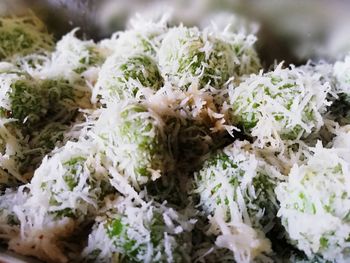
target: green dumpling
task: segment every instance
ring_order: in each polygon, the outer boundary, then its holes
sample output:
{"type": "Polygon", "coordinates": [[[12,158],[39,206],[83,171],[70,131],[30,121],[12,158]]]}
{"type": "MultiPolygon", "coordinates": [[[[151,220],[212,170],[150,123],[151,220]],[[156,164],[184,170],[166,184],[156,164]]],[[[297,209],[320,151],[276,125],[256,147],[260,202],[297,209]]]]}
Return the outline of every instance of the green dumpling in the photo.
{"type": "Polygon", "coordinates": [[[230,90],[230,101],[231,109],[229,110],[230,122],[234,124],[243,127],[245,133],[257,139],[259,146],[270,145],[274,146],[279,144],[281,139],[290,140],[299,139],[319,131],[324,122],[322,116],[326,111],[327,107],[331,103],[326,99],[330,89],[329,83],[323,83],[321,75],[306,70],[302,68],[282,68],[282,63],[273,71],[250,76],[237,87],[230,90]]]}
{"type": "Polygon", "coordinates": [[[51,155],[44,158],[40,166],[36,169],[31,182],[18,188],[16,195],[26,195],[26,200],[16,205],[15,209],[11,210],[19,222],[20,227],[23,231],[23,236],[19,233],[10,237],[9,248],[21,254],[34,256],[46,261],[67,262],[67,256],[64,252],[63,243],[69,237],[94,220],[99,210],[105,203],[104,198],[110,194],[116,194],[116,190],[110,185],[108,169],[105,167],[104,156],[94,144],[81,138],[79,142],[68,142],[61,148],[55,150],[51,155]]]}
{"type": "Polygon", "coordinates": [[[115,165],[118,170],[130,181],[133,186],[137,188],[151,180],[155,180],[160,177],[162,173],[168,169],[168,165],[173,162],[168,151],[166,136],[164,132],[164,125],[160,117],[155,113],[149,110],[145,105],[137,104],[127,104],[121,105],[117,104],[111,105],[107,108],[102,110],[103,112],[94,129],[94,133],[98,135],[106,146],[107,155],[115,165]]]}
{"type": "Polygon", "coordinates": [[[32,53],[40,51],[51,50],[53,46],[53,37],[46,32],[46,29],[42,22],[34,15],[27,15],[19,17],[6,17],[0,18],[0,60],[8,60],[15,56],[23,56],[32,53]]]}
{"type": "Polygon", "coordinates": [[[228,146],[214,155],[205,162],[201,170],[195,173],[194,193],[198,195],[200,200],[199,204],[209,221],[209,229],[205,234],[216,237],[216,245],[220,248],[226,248],[232,251],[232,260],[240,261],[256,259],[271,252],[271,242],[265,237],[274,227],[277,221],[278,204],[274,191],[277,182],[283,178],[279,172],[264,161],[248,151],[250,145],[246,142],[237,142],[228,146]],[[237,244],[234,240],[242,240],[243,244],[237,244]]]}
{"type": "Polygon", "coordinates": [[[83,257],[89,262],[115,262],[113,261],[123,262],[190,262],[191,242],[191,231],[193,227],[193,222],[176,211],[163,205],[147,203],[140,207],[136,207],[128,203],[121,213],[115,212],[107,213],[108,215],[104,220],[96,223],[89,237],[88,245],[83,252],[83,257]]]}
{"type": "Polygon", "coordinates": [[[162,78],[157,65],[154,59],[144,54],[135,54],[130,56],[126,56],[115,55],[107,59],[99,73],[99,77],[94,89],[94,98],[101,98],[102,103],[107,103],[111,101],[118,101],[142,95],[143,88],[147,88],[153,91],[156,91],[162,87],[163,83],[163,78],[162,78]],[[141,94],[137,93],[141,90],[141,94]]]}
{"type": "Polygon", "coordinates": [[[350,196],[349,187],[350,183],[349,164],[348,159],[349,153],[348,149],[344,148],[340,145],[342,151],[336,148],[323,148],[320,142],[315,147],[310,149],[312,153],[303,165],[294,165],[289,174],[287,181],[279,184],[276,189],[277,198],[280,203],[280,208],[277,215],[281,218],[282,224],[286,230],[289,241],[300,250],[304,252],[309,260],[313,258],[321,257],[326,262],[347,262],[350,258],[349,250],[350,224],[350,196]]]}
{"type": "Polygon", "coordinates": [[[234,35],[231,39],[222,37],[208,32],[202,32],[195,28],[188,28],[182,26],[172,28],[166,33],[163,40],[158,53],[160,68],[164,77],[172,83],[180,88],[185,89],[192,83],[198,81],[200,88],[204,88],[207,84],[216,89],[221,89],[225,83],[232,78],[259,71],[260,66],[259,59],[251,44],[246,43],[247,40],[238,35],[234,35]]]}

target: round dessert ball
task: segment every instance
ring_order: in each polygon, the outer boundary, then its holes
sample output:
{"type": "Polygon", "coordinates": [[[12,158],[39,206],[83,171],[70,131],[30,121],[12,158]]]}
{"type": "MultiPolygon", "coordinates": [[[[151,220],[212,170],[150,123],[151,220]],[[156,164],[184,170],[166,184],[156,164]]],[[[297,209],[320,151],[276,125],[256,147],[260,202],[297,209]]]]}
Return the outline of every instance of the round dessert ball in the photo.
{"type": "Polygon", "coordinates": [[[83,257],[89,260],[101,262],[111,262],[112,259],[123,262],[191,262],[189,254],[191,250],[191,234],[189,233],[193,227],[193,222],[176,211],[163,205],[148,203],[140,207],[129,204],[124,211],[118,211],[110,212],[106,218],[100,222],[96,222],[92,232],[89,236],[89,240],[88,245],[83,252],[83,257]]]}
{"type": "Polygon", "coordinates": [[[164,123],[158,115],[150,110],[143,104],[122,104],[116,103],[109,106],[100,117],[93,132],[102,139],[106,147],[107,156],[128,181],[137,189],[151,180],[155,180],[161,176],[163,172],[167,170],[167,164],[173,162],[168,152],[166,136],[164,132],[164,123]]]}
{"type": "Polygon", "coordinates": [[[252,75],[244,81],[236,88],[230,89],[230,119],[233,124],[241,126],[246,134],[255,137],[260,141],[261,145],[268,143],[272,144],[274,140],[286,139],[295,140],[318,131],[323,124],[322,114],[326,111],[326,107],[330,104],[326,98],[330,88],[329,83],[321,81],[322,76],[319,74],[315,74],[304,69],[295,67],[285,68],[280,64],[275,70],[264,74],[252,75]]]}
{"type": "Polygon", "coordinates": [[[205,162],[202,169],[195,174],[195,192],[199,194],[200,198],[200,205],[207,214],[214,215],[216,210],[220,208],[224,210],[224,220],[227,222],[238,216],[242,217],[245,222],[252,225],[257,228],[268,227],[265,229],[271,229],[274,223],[278,208],[274,189],[277,183],[281,178],[279,172],[262,160],[258,158],[247,150],[244,149],[250,145],[246,142],[236,142],[235,144],[228,146],[222,151],[218,152],[205,162]],[[238,212],[240,215],[234,214],[238,212]]]}
{"type": "Polygon", "coordinates": [[[350,258],[350,245],[349,241],[350,233],[350,182],[349,163],[341,157],[341,151],[335,148],[331,149],[323,148],[319,142],[315,148],[311,149],[312,154],[304,165],[295,165],[291,170],[287,181],[279,184],[276,189],[277,198],[280,203],[280,208],[278,214],[292,244],[302,251],[311,259],[315,256],[320,256],[326,260],[333,262],[347,262],[350,258]]]}
{"type": "Polygon", "coordinates": [[[156,63],[152,58],[144,54],[136,54],[129,56],[123,56],[115,55],[107,59],[103,65],[99,75],[98,81],[95,86],[94,95],[93,95],[95,99],[100,98],[102,102],[108,103],[108,101],[118,101],[129,98],[133,98],[141,95],[143,89],[147,88],[155,91],[161,88],[163,84],[163,79],[156,63]],[[138,94],[140,90],[141,94],[138,94]]]}
{"type": "Polygon", "coordinates": [[[36,52],[51,50],[53,45],[53,37],[49,34],[48,34],[44,25],[35,15],[32,14],[23,16],[15,17],[4,17],[0,19],[0,60],[9,60],[17,56],[21,56],[36,52]]]}
{"type": "Polygon", "coordinates": [[[258,259],[267,255],[271,252],[271,242],[266,238],[266,234],[272,230],[276,223],[278,207],[274,190],[277,182],[283,178],[279,172],[259,158],[249,152],[250,145],[246,142],[240,142],[238,141],[216,154],[204,163],[203,167],[199,172],[195,174],[195,187],[194,192],[198,194],[200,199],[199,205],[203,210],[204,214],[208,217],[209,223],[206,235],[216,237],[215,244],[220,248],[224,248],[232,251],[231,258],[238,262],[242,261],[247,262],[258,259]]]}
{"type": "Polygon", "coordinates": [[[196,28],[188,28],[181,26],[170,29],[165,35],[159,50],[158,55],[160,68],[165,79],[167,79],[172,83],[182,89],[187,89],[189,85],[197,81],[201,89],[207,85],[217,89],[221,89],[225,83],[232,78],[258,71],[260,65],[256,53],[251,45],[246,43],[246,39],[241,39],[238,35],[232,39],[224,38],[208,32],[201,32],[196,28]],[[251,60],[247,58],[247,54],[255,58],[251,60]],[[256,63],[255,67],[249,65],[256,63]]]}

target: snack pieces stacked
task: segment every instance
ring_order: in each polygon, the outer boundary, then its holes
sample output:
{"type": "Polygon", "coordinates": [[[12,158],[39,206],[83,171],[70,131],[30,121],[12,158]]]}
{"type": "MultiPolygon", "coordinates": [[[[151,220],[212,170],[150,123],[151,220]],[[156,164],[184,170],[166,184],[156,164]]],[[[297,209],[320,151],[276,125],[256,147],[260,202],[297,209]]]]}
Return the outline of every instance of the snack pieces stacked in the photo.
{"type": "Polygon", "coordinates": [[[334,64],[318,63],[299,66],[279,64],[265,71],[254,47],[256,36],[229,22],[238,20],[228,19],[225,27],[212,26],[202,29],[182,25],[169,27],[166,17],[150,20],[139,17],[131,21],[131,27],[97,43],[76,38],[76,29],[61,38],[56,44],[36,17],[30,15],[31,24],[25,24],[26,18],[2,18],[1,28],[7,40],[0,40],[0,211],[0,238],[3,245],[19,254],[33,256],[48,262],[311,262],[349,262],[350,161],[349,152],[350,138],[347,105],[350,70],[348,57],[334,64]]]}

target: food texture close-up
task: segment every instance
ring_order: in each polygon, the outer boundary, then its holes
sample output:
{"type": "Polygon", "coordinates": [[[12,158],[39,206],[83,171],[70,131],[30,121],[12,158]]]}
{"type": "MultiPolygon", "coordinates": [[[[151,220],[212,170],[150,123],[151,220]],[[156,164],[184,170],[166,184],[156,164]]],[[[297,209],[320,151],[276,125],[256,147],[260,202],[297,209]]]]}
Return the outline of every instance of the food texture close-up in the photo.
{"type": "Polygon", "coordinates": [[[62,1],[62,6],[52,1],[40,1],[22,5],[13,1],[0,1],[0,262],[44,263],[88,262],[205,263],[225,262],[240,263],[350,263],[350,32],[341,27],[341,5],[337,2],[326,16],[321,9],[331,6],[324,1],[311,12],[309,4],[284,0],[274,6],[274,1],[250,1],[245,5],[240,1],[191,1],[187,4],[183,1],[114,1],[62,1]]]}

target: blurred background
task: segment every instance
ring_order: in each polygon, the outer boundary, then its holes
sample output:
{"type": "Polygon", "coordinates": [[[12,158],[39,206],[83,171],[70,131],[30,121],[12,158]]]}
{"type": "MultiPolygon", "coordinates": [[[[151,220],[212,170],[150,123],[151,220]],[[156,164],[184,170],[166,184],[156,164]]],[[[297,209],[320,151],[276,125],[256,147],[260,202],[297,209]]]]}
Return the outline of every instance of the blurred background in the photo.
{"type": "Polygon", "coordinates": [[[126,29],[128,18],[136,13],[150,15],[171,10],[173,16],[172,23],[177,25],[180,21],[189,26],[194,25],[200,26],[210,22],[210,19],[221,13],[228,14],[233,13],[242,15],[259,24],[257,48],[265,64],[272,64],[275,59],[279,61],[283,60],[288,63],[301,64],[309,59],[333,61],[342,57],[350,50],[350,1],[331,0],[221,0],[109,0],[0,0],[0,15],[18,14],[29,8],[39,15],[47,24],[50,31],[58,37],[75,27],[80,27],[86,38],[101,39],[116,31],[126,29]]]}

